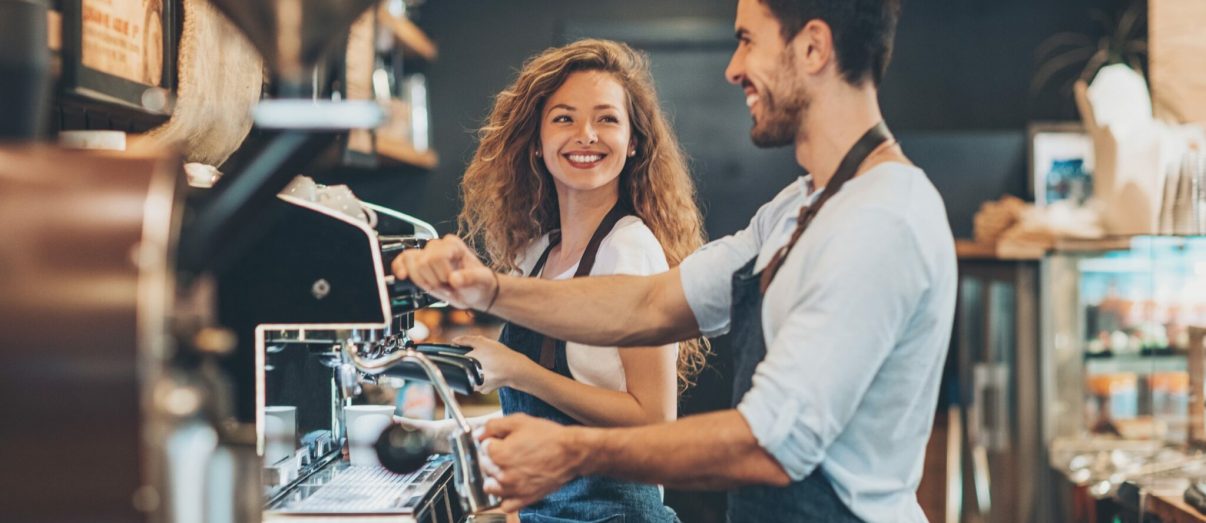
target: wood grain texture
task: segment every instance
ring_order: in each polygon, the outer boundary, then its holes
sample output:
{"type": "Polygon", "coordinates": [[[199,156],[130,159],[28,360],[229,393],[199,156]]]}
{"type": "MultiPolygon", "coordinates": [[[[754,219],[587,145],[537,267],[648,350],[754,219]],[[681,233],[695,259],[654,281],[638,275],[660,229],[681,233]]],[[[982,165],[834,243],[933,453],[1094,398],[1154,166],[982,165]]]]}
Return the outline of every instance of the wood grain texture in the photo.
{"type": "Polygon", "coordinates": [[[1206,122],[1206,68],[1203,64],[1206,56],[1206,37],[1202,36],[1202,28],[1206,26],[1206,0],[1150,0],[1149,11],[1150,81],[1156,117],[1182,122],[1206,122]]]}

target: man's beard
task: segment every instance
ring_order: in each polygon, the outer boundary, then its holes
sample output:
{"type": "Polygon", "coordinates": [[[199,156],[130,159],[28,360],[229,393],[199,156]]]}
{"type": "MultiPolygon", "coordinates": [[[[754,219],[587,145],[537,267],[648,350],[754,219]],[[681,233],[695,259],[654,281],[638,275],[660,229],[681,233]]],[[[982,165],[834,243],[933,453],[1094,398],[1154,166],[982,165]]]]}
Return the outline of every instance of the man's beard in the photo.
{"type": "Polygon", "coordinates": [[[794,70],[794,55],[790,48],[785,52],[783,65],[761,95],[759,100],[763,107],[761,120],[756,118],[751,131],[751,139],[758,148],[772,148],[792,145],[796,143],[802,122],[811,103],[811,98],[803,87],[791,77],[794,70]],[[774,93],[772,86],[782,87],[782,93],[774,93]],[[776,94],[783,94],[781,102],[776,94]]]}

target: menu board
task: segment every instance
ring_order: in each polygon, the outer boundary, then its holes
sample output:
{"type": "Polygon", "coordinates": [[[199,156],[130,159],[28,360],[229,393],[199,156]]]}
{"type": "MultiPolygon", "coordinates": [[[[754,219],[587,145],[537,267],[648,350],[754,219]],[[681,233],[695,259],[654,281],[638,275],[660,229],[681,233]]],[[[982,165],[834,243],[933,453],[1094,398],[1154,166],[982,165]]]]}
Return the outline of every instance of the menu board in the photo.
{"type": "Polygon", "coordinates": [[[82,66],[143,85],[156,86],[161,83],[164,64],[163,33],[163,4],[161,0],[81,0],[81,24],[80,53],[82,66]]]}

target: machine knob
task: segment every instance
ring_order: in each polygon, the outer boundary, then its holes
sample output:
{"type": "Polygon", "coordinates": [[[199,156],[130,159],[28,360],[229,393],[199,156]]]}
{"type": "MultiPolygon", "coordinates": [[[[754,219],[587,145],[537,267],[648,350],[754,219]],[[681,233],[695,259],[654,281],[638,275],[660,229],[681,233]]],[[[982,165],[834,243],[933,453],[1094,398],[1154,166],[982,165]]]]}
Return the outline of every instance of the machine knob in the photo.
{"type": "Polygon", "coordinates": [[[408,474],[421,468],[434,451],[432,438],[423,432],[396,424],[392,424],[381,435],[376,442],[375,447],[380,462],[384,468],[398,474],[408,474]]]}

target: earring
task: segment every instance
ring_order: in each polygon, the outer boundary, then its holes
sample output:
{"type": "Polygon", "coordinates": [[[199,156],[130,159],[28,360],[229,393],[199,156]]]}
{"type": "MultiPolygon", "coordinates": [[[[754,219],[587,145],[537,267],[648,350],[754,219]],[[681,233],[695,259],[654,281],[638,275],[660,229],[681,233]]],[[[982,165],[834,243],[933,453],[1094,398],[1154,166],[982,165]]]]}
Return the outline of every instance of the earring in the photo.
{"type": "Polygon", "coordinates": [[[629,151],[628,156],[629,157],[634,157],[636,153],[636,151],[637,150],[633,149],[629,151]]]}
{"type": "Polygon", "coordinates": [[[542,151],[538,149],[535,152],[535,156],[539,158],[543,157],[542,156],[542,151]]]}

